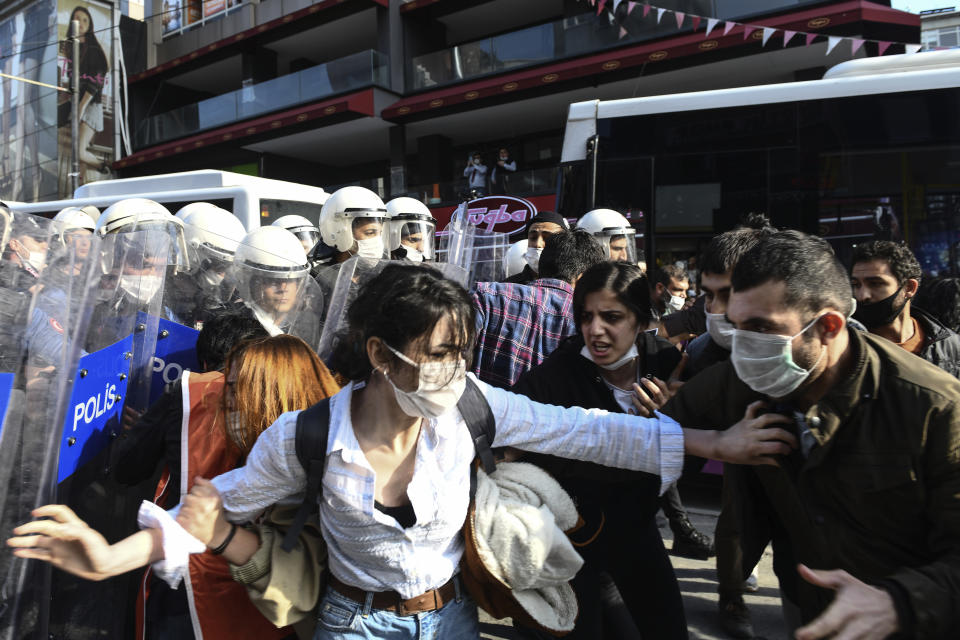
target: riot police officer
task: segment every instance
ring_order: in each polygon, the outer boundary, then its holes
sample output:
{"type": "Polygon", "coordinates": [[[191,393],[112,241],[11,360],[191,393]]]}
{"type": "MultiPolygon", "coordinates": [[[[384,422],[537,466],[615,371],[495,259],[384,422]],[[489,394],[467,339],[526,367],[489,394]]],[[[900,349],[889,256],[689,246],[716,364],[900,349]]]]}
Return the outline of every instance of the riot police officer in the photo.
{"type": "Polygon", "coordinates": [[[608,251],[611,261],[626,262],[637,265],[637,255],[635,241],[636,231],[625,217],[616,211],[609,209],[594,209],[582,216],[577,222],[577,228],[586,230],[599,239],[608,251]]]}
{"type": "Polygon", "coordinates": [[[434,259],[435,230],[436,222],[430,210],[421,201],[408,197],[397,197],[386,204],[388,216],[386,234],[387,238],[386,243],[392,259],[417,262],[430,261],[434,259]]]}
{"type": "Polygon", "coordinates": [[[296,236],[303,246],[305,252],[309,254],[320,239],[320,229],[304,216],[296,215],[285,215],[272,222],[272,226],[276,226],[286,229],[296,236]]]}

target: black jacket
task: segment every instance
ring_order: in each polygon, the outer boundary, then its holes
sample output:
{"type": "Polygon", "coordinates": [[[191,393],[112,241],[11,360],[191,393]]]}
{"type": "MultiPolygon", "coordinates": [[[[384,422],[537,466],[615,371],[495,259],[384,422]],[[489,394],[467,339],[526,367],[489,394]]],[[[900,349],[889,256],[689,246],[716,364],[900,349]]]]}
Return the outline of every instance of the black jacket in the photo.
{"type": "MultiPolygon", "coordinates": [[[[603,513],[626,500],[642,506],[635,515],[653,516],[657,511],[660,477],[647,473],[610,468],[595,463],[561,458],[540,454],[527,454],[525,459],[547,470],[573,498],[586,525],[578,531],[575,538],[589,539],[597,530],[603,518],[603,513]]],[[[539,365],[524,373],[511,390],[539,402],[565,407],[598,408],[613,412],[622,412],[611,391],[600,377],[597,366],[579,354],[585,342],[579,334],[566,339],[539,365]]],[[[666,381],[679,362],[681,354],[670,342],[646,333],[641,333],[638,348],[642,356],[641,375],[651,374],[666,381]]]]}
{"type": "Polygon", "coordinates": [[[525,265],[522,271],[505,279],[504,282],[510,283],[527,285],[539,278],[538,274],[528,265],[525,265]]]}
{"type": "Polygon", "coordinates": [[[931,315],[918,308],[913,307],[910,312],[920,325],[925,337],[925,344],[919,356],[956,377],[960,378],[960,336],[940,323],[931,315]]]}

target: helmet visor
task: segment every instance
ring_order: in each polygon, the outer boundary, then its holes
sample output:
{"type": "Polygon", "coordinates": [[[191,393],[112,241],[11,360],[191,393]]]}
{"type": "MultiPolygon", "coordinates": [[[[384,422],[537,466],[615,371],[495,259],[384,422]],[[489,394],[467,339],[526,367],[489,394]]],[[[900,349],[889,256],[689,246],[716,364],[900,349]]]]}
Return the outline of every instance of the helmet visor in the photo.
{"type": "Polygon", "coordinates": [[[433,220],[395,218],[390,220],[388,226],[388,246],[393,257],[397,259],[407,258],[416,260],[415,256],[427,260],[434,260],[435,238],[435,224],[433,220]]]}
{"type": "Polygon", "coordinates": [[[610,260],[616,262],[626,262],[635,265],[637,264],[636,237],[636,233],[634,229],[629,227],[623,228],[619,228],[603,229],[601,239],[607,249],[610,260]]]}

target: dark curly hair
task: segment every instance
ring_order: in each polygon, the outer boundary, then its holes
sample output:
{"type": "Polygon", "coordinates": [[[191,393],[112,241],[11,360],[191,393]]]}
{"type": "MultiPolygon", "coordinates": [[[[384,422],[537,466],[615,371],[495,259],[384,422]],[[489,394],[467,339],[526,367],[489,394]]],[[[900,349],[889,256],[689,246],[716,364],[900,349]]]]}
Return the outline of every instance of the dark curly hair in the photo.
{"type": "Polygon", "coordinates": [[[455,331],[453,348],[459,351],[470,367],[476,335],[475,310],[470,296],[465,289],[432,267],[420,265],[389,265],[363,285],[347,311],[347,329],[337,342],[329,363],[332,370],[351,380],[366,380],[372,372],[365,345],[370,337],[379,337],[392,347],[405,353],[409,346],[422,340],[428,340],[433,329],[442,318],[449,317],[454,323],[455,331]]]}
{"type": "Polygon", "coordinates": [[[922,270],[912,251],[903,243],[881,240],[875,240],[866,243],[860,244],[854,248],[851,263],[851,268],[858,263],[876,260],[886,261],[891,272],[901,287],[908,279],[914,279],[920,282],[922,278],[922,270]]]}
{"type": "Polygon", "coordinates": [[[915,306],[931,315],[943,325],[955,332],[960,332],[960,278],[952,277],[937,277],[924,282],[920,287],[913,301],[915,306]]]}

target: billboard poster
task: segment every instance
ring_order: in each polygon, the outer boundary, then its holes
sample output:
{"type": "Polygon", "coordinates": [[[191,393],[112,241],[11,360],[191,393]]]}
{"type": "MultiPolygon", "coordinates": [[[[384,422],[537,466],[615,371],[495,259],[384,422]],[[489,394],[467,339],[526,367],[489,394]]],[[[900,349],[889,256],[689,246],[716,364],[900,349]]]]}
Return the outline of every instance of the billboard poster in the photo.
{"type": "MultiPolygon", "coordinates": [[[[58,157],[56,114],[58,92],[54,89],[24,82],[5,79],[0,83],[0,174],[0,200],[33,201],[58,197],[57,169],[58,157]]],[[[14,15],[0,21],[0,72],[53,86],[57,86],[57,13],[56,0],[36,0],[14,15]]]]}
{"type": "Polygon", "coordinates": [[[162,30],[164,35],[170,33],[179,31],[184,25],[183,20],[184,2],[181,0],[163,0],[162,7],[162,30]]]}
{"type": "Polygon", "coordinates": [[[203,0],[203,14],[206,19],[224,11],[227,7],[227,3],[226,0],[203,0]]]}
{"type": "MultiPolygon", "coordinates": [[[[79,21],[80,50],[78,63],[79,71],[79,123],[78,132],[80,184],[111,178],[110,167],[115,158],[114,119],[115,93],[112,55],[113,19],[110,4],[86,0],[58,0],[57,14],[59,86],[69,88],[74,61],[72,59],[71,20],[79,21]]],[[[61,197],[70,197],[71,145],[71,105],[69,93],[60,92],[58,96],[57,117],[59,156],[58,174],[61,197]]]]}

